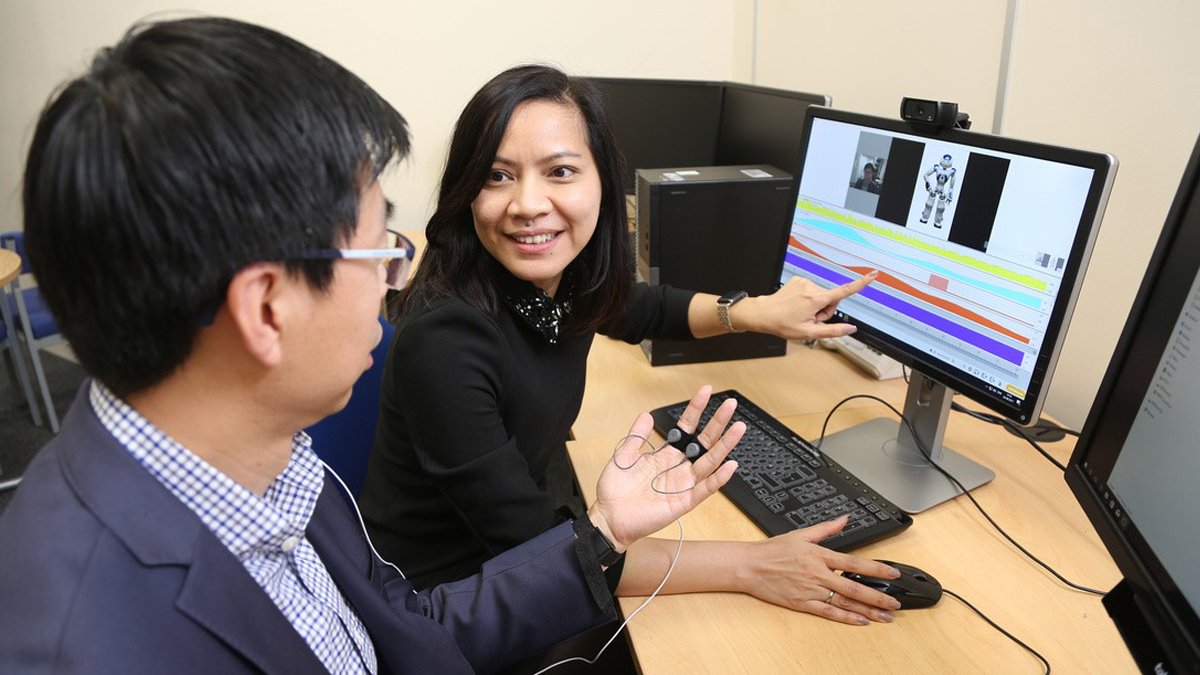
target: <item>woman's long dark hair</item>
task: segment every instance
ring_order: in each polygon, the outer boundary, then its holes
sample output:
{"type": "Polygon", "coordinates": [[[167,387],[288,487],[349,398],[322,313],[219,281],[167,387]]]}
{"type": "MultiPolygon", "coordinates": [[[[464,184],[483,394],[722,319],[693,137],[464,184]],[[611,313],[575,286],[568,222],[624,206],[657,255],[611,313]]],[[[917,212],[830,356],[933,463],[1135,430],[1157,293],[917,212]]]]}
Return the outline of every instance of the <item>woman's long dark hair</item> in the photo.
{"type": "Polygon", "coordinates": [[[581,113],[587,129],[589,147],[600,177],[602,192],[597,228],[588,244],[567,269],[573,284],[573,311],[565,328],[574,333],[594,329],[621,314],[629,295],[633,276],[631,243],[627,232],[624,187],[624,165],[616,146],[600,90],[585,79],[572,77],[555,68],[542,65],[525,65],[506,70],[485,84],[468,103],[457,121],[440,186],[438,205],[426,228],[427,247],[412,281],[397,299],[393,311],[400,312],[418,297],[427,303],[444,297],[458,297],[494,317],[499,306],[493,271],[500,267],[480,243],[475,229],[471,205],[487,181],[496,153],[514,110],[525,101],[542,100],[575,105],[581,113]]]}

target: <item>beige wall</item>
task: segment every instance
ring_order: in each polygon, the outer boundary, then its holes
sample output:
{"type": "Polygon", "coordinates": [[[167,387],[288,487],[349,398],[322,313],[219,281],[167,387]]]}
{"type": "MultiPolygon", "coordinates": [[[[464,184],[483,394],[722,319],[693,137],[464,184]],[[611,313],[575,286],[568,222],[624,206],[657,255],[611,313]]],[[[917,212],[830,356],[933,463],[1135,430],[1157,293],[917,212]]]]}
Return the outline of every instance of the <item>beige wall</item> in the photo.
{"type": "MultiPolygon", "coordinates": [[[[1200,42],[1200,4],[1183,0],[1151,0],[1135,3],[1070,0],[966,0],[939,8],[892,0],[861,4],[814,0],[612,0],[606,3],[357,1],[353,2],[191,0],[190,11],[239,17],[273,26],[323,50],[366,79],[407,116],[415,136],[414,157],[387,180],[388,195],[398,203],[398,222],[420,224],[428,213],[450,128],[462,105],[481,83],[506,66],[525,61],[553,62],[581,74],[740,80],[830,94],[836,107],[893,116],[903,95],[956,101],[971,114],[977,130],[992,129],[1001,70],[1007,9],[1016,7],[1003,131],[1007,135],[1113,153],[1122,164],[1052,390],[1047,411],[1075,427],[1082,423],[1126,315],[1186,159],[1200,129],[1200,42]]],[[[146,0],[0,0],[0,230],[19,225],[19,172],[33,119],[54,84],[81,70],[96,47],[112,42],[129,23],[172,5],[146,0]]]]}
{"type": "MultiPolygon", "coordinates": [[[[1077,308],[1052,385],[1046,411],[1073,427],[1081,427],[1118,337],[1186,161],[1200,131],[1200,60],[1200,3],[1166,0],[1135,3],[1077,0],[1011,0],[1016,9],[1008,81],[1001,131],[1004,135],[1110,153],[1118,157],[1120,167],[1077,308]]],[[[976,130],[991,131],[999,80],[1007,3],[1001,0],[966,0],[935,10],[904,2],[879,2],[868,5],[818,1],[760,0],[756,69],[760,83],[830,93],[835,107],[896,116],[900,98],[905,95],[954,101],[971,114],[976,130]]]]}
{"type": "Polygon", "coordinates": [[[832,95],[833,107],[889,117],[898,117],[901,98],[907,96],[958,102],[961,109],[969,112],[976,129],[990,130],[1004,29],[1005,3],[995,0],[962,0],[936,18],[911,2],[877,2],[867,3],[778,0],[760,0],[756,75],[760,84],[832,95]]]}
{"type": "Polygon", "coordinates": [[[1133,3],[1078,0],[1029,0],[1021,3],[1015,33],[1011,84],[1004,128],[1005,134],[1108,152],[1116,156],[1121,164],[1052,388],[1047,410],[1075,426],[1082,424],[1110,358],[1178,184],[1179,176],[1200,132],[1200,42],[1195,38],[1200,26],[1200,3],[1162,0],[1133,3]]]}
{"type": "Polygon", "coordinates": [[[408,118],[414,137],[414,151],[409,161],[389,176],[384,187],[397,205],[396,223],[419,226],[429,212],[453,122],[472,93],[489,78],[510,65],[531,61],[555,63],[574,73],[676,78],[749,79],[752,50],[752,2],[717,0],[609,0],[603,3],[518,0],[506,3],[471,1],[358,0],[343,2],[315,0],[190,0],[184,3],[149,0],[0,0],[0,197],[0,230],[20,227],[19,184],[21,167],[35,118],[51,89],[65,78],[82,70],[97,47],[113,43],[130,23],[143,17],[187,15],[178,11],[163,14],[163,7],[187,7],[189,12],[232,16],[273,27],[324,51],[370,83],[408,118]]]}

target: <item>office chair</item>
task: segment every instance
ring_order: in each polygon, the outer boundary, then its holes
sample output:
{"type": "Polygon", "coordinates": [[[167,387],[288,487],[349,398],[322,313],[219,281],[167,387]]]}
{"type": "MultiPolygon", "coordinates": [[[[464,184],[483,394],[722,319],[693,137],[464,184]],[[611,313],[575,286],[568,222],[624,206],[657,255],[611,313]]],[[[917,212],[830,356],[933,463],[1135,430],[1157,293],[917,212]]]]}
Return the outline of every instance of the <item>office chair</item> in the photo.
{"type": "Polygon", "coordinates": [[[349,402],[344,409],[324,419],[305,430],[312,438],[314,452],[338,473],[356,499],[361,495],[364,484],[368,461],[373,444],[379,410],[382,375],[394,327],[381,316],[379,320],[383,330],[383,337],[372,353],[373,365],[355,382],[349,402]]]}
{"type": "Polygon", "coordinates": [[[33,366],[47,414],[51,430],[56,434],[59,430],[59,423],[39,352],[47,347],[65,342],[53,317],[36,287],[23,288],[22,277],[30,272],[23,245],[23,232],[12,231],[0,233],[0,246],[15,252],[23,259],[21,273],[13,282],[14,293],[6,300],[10,310],[15,306],[14,326],[22,339],[33,366]]]}

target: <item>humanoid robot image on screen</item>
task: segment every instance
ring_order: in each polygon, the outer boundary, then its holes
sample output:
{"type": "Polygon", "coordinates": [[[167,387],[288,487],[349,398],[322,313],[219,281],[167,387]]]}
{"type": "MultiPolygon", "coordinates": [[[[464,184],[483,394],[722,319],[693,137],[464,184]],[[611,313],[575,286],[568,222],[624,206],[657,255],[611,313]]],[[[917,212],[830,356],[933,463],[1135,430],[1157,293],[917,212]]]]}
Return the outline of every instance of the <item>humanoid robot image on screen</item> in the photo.
{"type": "Polygon", "coordinates": [[[802,168],[798,177],[794,211],[780,281],[799,274],[829,288],[874,269],[881,273],[869,287],[841,302],[834,320],[854,323],[860,330],[853,336],[914,369],[904,410],[916,436],[894,418],[876,420],[824,439],[821,450],[905,511],[918,512],[961,492],[929,464],[926,454],[970,489],[992,480],[993,472],[941,445],[952,395],[959,392],[1024,425],[1037,420],[1115,172],[1115,160],[1110,156],[954,129],[813,107],[805,118],[802,168]],[[853,186],[866,156],[887,169],[876,193],[853,186]]]}
{"type": "Polygon", "coordinates": [[[920,222],[927,223],[934,209],[935,201],[937,206],[934,221],[934,228],[941,228],[947,205],[953,201],[953,194],[956,170],[953,165],[953,156],[945,153],[940,161],[931,168],[924,176],[924,187],[928,195],[921,217],[920,222]]]}

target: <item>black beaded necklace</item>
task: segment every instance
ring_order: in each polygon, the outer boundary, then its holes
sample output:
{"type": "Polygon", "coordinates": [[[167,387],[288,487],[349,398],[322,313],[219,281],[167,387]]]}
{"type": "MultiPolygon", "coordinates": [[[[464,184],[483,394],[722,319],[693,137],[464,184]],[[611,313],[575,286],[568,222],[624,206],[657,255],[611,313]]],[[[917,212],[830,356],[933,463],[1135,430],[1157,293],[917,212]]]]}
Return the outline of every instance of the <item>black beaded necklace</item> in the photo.
{"type": "Polygon", "coordinates": [[[567,273],[560,284],[557,300],[542,289],[527,283],[507,284],[503,298],[506,304],[531,327],[542,335],[550,345],[557,344],[563,322],[569,317],[572,311],[572,290],[571,275],[567,273]]]}

